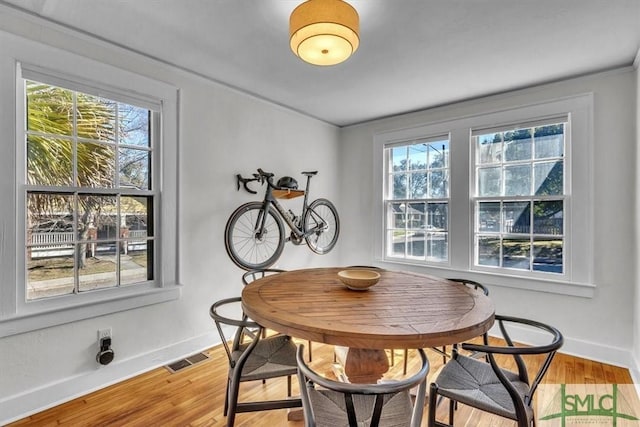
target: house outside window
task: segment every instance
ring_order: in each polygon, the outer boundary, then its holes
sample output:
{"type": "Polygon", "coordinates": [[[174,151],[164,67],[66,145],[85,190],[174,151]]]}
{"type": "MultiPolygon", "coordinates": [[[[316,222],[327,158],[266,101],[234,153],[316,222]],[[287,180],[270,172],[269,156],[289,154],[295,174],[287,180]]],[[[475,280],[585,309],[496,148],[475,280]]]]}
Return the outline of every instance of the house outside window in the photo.
{"type": "Polygon", "coordinates": [[[475,265],[535,272],[564,273],[565,226],[565,191],[564,166],[565,140],[568,118],[562,117],[557,119],[513,128],[472,131],[472,144],[475,148],[474,251],[475,265]]]}
{"type": "Polygon", "coordinates": [[[448,135],[418,141],[390,144],[385,149],[387,185],[385,201],[386,218],[386,256],[392,258],[433,262],[444,262],[448,261],[449,198],[449,144],[448,135]]]}
{"type": "Polygon", "coordinates": [[[374,199],[374,256],[377,261],[423,268],[424,272],[446,277],[465,277],[488,284],[588,297],[593,295],[593,193],[593,95],[588,93],[509,108],[504,106],[496,111],[437,121],[407,128],[378,132],[374,137],[374,187],[379,192],[374,199]],[[420,147],[437,149],[446,140],[446,164],[441,168],[425,159],[425,167],[412,167],[412,158],[420,147]],[[432,192],[429,180],[416,191],[412,186],[416,175],[428,177],[432,167],[447,178],[441,192],[432,192]]]}

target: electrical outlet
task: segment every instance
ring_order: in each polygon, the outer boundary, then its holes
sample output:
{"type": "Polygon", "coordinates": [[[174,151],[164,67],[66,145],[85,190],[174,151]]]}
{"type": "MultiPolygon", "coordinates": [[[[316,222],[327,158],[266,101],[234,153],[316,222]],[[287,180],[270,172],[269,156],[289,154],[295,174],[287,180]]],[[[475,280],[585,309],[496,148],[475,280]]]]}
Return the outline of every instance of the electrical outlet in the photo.
{"type": "Polygon", "coordinates": [[[111,338],[112,336],[112,329],[110,328],[104,328],[106,329],[102,329],[98,330],[97,335],[98,333],[98,341],[105,338],[111,338]]]}

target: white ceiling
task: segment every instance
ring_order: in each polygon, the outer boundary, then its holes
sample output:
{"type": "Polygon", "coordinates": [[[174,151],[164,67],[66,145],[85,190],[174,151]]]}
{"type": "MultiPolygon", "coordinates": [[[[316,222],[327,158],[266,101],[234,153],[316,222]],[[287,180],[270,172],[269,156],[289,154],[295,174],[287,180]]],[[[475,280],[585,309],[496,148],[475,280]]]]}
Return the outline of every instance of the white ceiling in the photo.
{"type": "Polygon", "coordinates": [[[0,5],[14,5],[55,22],[78,29],[330,123],[342,126],[606,69],[632,64],[640,46],[640,0],[353,0],[349,2],[360,12],[361,42],[359,50],[347,62],[331,67],[317,67],[304,63],[291,53],[288,41],[288,16],[302,0],[0,0],[0,5]]]}

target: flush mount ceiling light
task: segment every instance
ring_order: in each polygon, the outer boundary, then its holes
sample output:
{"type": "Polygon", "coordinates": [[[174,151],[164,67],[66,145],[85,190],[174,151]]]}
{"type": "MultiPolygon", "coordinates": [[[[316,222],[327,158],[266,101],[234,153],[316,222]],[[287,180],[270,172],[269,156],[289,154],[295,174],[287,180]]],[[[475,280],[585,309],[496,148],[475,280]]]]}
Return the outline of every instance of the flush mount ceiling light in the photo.
{"type": "Polygon", "coordinates": [[[357,11],[349,4],[341,0],[308,0],[296,7],[290,17],[290,46],[294,53],[306,62],[316,65],[326,66],[340,63],[346,60],[359,47],[359,17],[357,11]]]}

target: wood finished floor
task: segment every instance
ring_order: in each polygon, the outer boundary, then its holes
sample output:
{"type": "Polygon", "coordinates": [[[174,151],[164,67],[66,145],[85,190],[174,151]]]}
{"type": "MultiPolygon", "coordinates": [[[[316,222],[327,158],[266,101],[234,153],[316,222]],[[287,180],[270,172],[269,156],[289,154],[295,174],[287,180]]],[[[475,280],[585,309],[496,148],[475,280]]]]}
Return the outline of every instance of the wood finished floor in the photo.
{"type": "MultiPolygon", "coordinates": [[[[157,369],[10,424],[10,427],[29,426],[224,426],[226,422],[223,412],[227,362],[223,347],[216,347],[205,352],[209,359],[174,373],[165,368],[157,369]]],[[[631,384],[632,380],[627,369],[562,354],[557,354],[544,382],[551,384],[565,383],[570,384],[631,384]]],[[[287,421],[287,409],[261,412],[237,414],[236,427],[253,426],[274,426],[303,427],[302,421],[287,421]]],[[[243,383],[241,387],[241,400],[262,399],[278,399],[286,396],[286,379],[267,380],[264,385],[259,382],[243,383]]],[[[514,422],[460,405],[456,413],[455,426],[473,426],[484,427],[515,426],[514,422]]],[[[330,366],[333,361],[333,347],[314,343],[312,367],[320,372],[325,372],[330,376],[330,366]]],[[[442,365],[442,356],[428,350],[431,366],[429,380],[435,376],[442,365]]],[[[391,378],[402,375],[402,351],[396,350],[395,363],[386,375],[391,378]]],[[[409,371],[417,369],[417,356],[409,351],[409,371]]],[[[448,406],[445,401],[438,409],[438,419],[445,420],[448,406]]],[[[528,365],[529,370],[535,369],[540,360],[535,360],[528,365]]],[[[294,394],[299,389],[294,380],[294,394]]],[[[422,426],[426,426],[426,410],[422,426]]]]}

